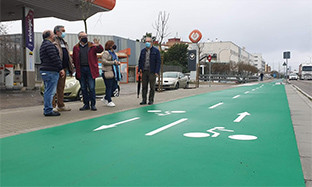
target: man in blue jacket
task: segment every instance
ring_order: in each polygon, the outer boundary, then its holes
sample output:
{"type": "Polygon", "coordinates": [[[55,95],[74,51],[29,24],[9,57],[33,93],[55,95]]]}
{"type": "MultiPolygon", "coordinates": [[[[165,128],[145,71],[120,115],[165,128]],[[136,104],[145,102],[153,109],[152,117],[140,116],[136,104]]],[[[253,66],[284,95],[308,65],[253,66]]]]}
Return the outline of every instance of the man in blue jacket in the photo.
{"type": "Polygon", "coordinates": [[[42,44],[40,48],[40,58],[41,62],[40,73],[44,82],[44,86],[45,90],[44,95],[44,116],[60,116],[60,112],[54,112],[53,109],[52,103],[53,97],[55,94],[59,76],[64,77],[65,75],[65,71],[63,70],[62,63],[61,59],[60,59],[58,50],[54,44],[52,42],[54,41],[55,37],[52,31],[51,30],[47,30],[43,32],[43,40],[42,44]]]}
{"type": "Polygon", "coordinates": [[[139,61],[139,71],[141,75],[142,73],[142,101],[139,105],[143,105],[147,104],[147,98],[148,82],[150,85],[149,101],[148,104],[151,105],[154,103],[155,85],[156,81],[156,77],[158,77],[161,63],[160,54],[159,50],[155,47],[153,47],[153,43],[152,38],[148,37],[146,37],[146,44],[145,42],[146,48],[142,49],[140,54],[139,61]]]}

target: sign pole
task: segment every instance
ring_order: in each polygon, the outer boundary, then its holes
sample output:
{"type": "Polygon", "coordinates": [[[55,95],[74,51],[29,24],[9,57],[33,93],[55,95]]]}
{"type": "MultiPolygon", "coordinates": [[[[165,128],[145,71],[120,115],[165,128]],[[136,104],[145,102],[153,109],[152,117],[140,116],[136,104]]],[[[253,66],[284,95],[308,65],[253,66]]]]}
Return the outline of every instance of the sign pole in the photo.
{"type": "Polygon", "coordinates": [[[199,66],[200,68],[199,63],[199,52],[197,48],[196,54],[197,58],[196,59],[196,88],[199,88],[199,66]]]}
{"type": "MultiPolygon", "coordinates": [[[[189,38],[192,43],[197,43],[201,40],[202,36],[201,32],[200,31],[195,29],[196,30],[194,30],[190,33],[189,38]]],[[[197,58],[196,63],[196,88],[200,87],[199,86],[199,57],[200,59],[199,54],[199,50],[197,45],[197,50],[196,54],[197,58]]]]}
{"type": "Polygon", "coordinates": [[[211,87],[211,60],[212,58],[210,54],[207,58],[209,63],[209,87],[211,87]]]}

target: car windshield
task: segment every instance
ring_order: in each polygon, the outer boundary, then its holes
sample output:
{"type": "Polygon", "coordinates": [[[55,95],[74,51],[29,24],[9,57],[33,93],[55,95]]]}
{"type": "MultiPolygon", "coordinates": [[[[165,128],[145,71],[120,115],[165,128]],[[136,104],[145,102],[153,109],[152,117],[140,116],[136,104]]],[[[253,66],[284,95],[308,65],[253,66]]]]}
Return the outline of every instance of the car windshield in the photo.
{"type": "Polygon", "coordinates": [[[178,73],[176,72],[165,72],[163,75],[164,78],[177,78],[178,77],[178,73]]]}
{"type": "Polygon", "coordinates": [[[298,76],[295,74],[290,74],[290,76],[298,76]]]}

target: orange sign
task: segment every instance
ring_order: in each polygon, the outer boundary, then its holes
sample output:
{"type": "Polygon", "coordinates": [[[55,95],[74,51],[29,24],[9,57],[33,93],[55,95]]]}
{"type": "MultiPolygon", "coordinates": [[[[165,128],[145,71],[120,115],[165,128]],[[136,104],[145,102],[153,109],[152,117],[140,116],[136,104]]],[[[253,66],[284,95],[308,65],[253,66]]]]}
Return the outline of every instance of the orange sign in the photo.
{"type": "Polygon", "coordinates": [[[198,30],[194,30],[190,33],[189,38],[190,39],[192,43],[197,43],[201,40],[202,36],[201,32],[198,30]]]}

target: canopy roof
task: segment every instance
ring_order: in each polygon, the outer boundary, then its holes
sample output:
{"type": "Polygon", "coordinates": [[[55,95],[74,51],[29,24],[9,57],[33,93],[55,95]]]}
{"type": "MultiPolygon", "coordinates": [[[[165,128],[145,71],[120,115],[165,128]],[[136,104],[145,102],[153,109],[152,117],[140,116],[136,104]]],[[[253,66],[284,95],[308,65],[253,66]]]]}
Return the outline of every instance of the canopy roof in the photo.
{"type": "Polygon", "coordinates": [[[28,7],[34,9],[34,17],[37,18],[50,17],[54,17],[70,21],[75,21],[83,19],[83,12],[88,18],[98,12],[111,11],[114,7],[117,0],[1,0],[1,14],[0,21],[5,21],[22,20],[22,7],[28,7]],[[93,2],[89,4],[91,6],[83,6],[86,8],[82,8],[82,5],[86,2],[93,2]]]}

